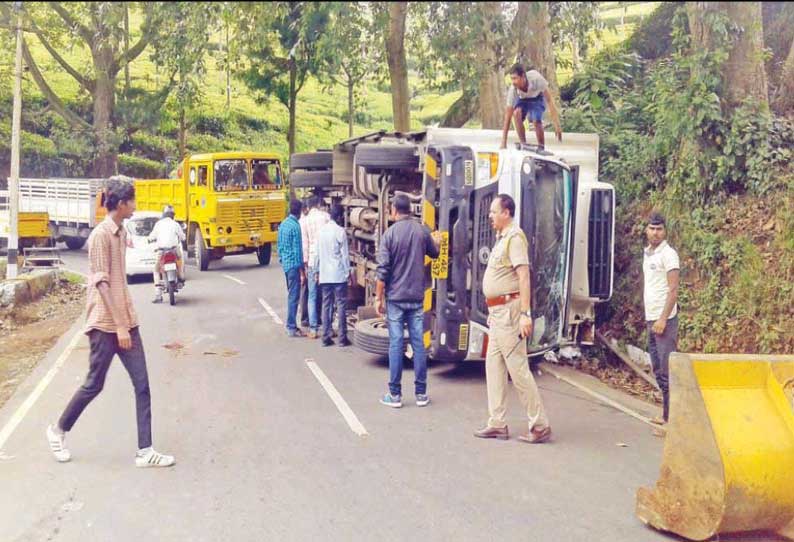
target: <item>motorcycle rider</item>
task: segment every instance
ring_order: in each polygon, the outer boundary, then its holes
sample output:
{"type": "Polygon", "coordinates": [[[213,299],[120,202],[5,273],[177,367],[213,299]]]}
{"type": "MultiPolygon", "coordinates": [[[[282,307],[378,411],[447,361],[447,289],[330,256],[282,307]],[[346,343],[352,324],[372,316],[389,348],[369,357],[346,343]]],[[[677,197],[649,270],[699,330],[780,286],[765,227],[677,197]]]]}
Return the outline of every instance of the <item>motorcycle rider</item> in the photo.
{"type": "Polygon", "coordinates": [[[149,242],[155,242],[157,247],[158,255],[156,266],[153,274],[156,291],[156,295],[153,303],[159,303],[163,301],[162,297],[163,287],[161,275],[161,265],[159,253],[163,250],[170,249],[175,249],[177,256],[177,269],[178,279],[181,287],[185,281],[184,266],[184,258],[182,245],[186,238],[184,231],[181,225],[174,220],[175,213],[174,208],[170,205],[166,205],[163,211],[161,219],[157,222],[148,238],[149,242]]]}

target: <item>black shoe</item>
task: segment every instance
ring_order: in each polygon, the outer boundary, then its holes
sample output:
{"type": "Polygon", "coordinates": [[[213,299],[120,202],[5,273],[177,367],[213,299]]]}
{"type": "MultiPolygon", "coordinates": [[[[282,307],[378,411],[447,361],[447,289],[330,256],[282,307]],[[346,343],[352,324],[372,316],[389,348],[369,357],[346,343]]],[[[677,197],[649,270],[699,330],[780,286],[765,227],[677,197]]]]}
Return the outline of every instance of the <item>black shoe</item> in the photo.
{"type": "Polygon", "coordinates": [[[347,347],[352,345],[351,341],[350,341],[346,338],[339,342],[339,346],[342,347],[347,347]]]}
{"type": "Polygon", "coordinates": [[[335,344],[333,340],[329,338],[324,338],[322,342],[322,346],[327,347],[333,346],[335,344]]]}

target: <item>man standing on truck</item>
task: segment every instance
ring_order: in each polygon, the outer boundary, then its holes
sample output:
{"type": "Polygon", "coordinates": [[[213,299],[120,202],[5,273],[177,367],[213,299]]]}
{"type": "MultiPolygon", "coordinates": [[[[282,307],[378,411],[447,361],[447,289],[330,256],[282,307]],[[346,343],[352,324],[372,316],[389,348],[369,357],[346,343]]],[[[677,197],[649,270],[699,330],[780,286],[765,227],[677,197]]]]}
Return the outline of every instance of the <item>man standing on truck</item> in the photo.
{"type": "Polygon", "coordinates": [[[556,103],[553,96],[550,92],[547,80],[537,71],[531,68],[528,72],[521,64],[515,64],[509,71],[511,82],[507,94],[505,117],[503,126],[501,148],[506,148],[508,134],[511,122],[515,122],[516,132],[521,143],[526,143],[526,136],[523,122],[527,116],[534,126],[538,147],[542,150],[545,144],[545,138],[542,117],[548,103],[552,120],[558,141],[562,141],[562,132],[556,103]]]}
{"type": "Polygon", "coordinates": [[[65,445],[65,433],[70,431],[85,408],[102,390],[111,361],[117,354],[132,380],[135,392],[138,434],[138,451],[134,460],[137,467],[167,467],[175,464],[174,457],[158,453],[152,447],[151,422],[151,401],[147,367],[137,317],[127,285],[125,272],[126,230],[122,225],[124,220],[131,217],[135,209],[135,191],[132,179],[119,176],[109,178],[104,203],[108,213],[105,219],[93,229],[88,241],[90,273],[87,294],[87,318],[86,332],[90,341],[89,371],[84,383],[76,392],[57,423],[48,427],[46,432],[49,446],[57,461],[66,463],[72,457],[65,445]]]}
{"type": "Polygon", "coordinates": [[[440,233],[430,231],[411,217],[411,202],[407,195],[399,194],[393,198],[391,214],[394,224],[388,228],[381,240],[378,253],[377,281],[376,292],[378,313],[387,317],[389,336],[389,366],[390,370],[389,391],[379,400],[383,405],[399,409],[402,405],[401,383],[404,353],[404,329],[407,324],[412,349],[415,378],[415,395],[417,407],[428,406],[426,353],[423,339],[425,272],[424,256],[435,258],[439,257],[440,233]]]}
{"type": "Polygon", "coordinates": [[[288,310],[286,328],[289,337],[304,337],[303,331],[296,324],[297,311],[300,297],[300,286],[306,279],[304,265],[302,236],[299,221],[303,206],[300,200],[293,198],[290,202],[290,213],[280,225],[278,231],[277,244],[280,262],[285,275],[288,293],[288,310]]]}
{"type": "Polygon", "coordinates": [[[680,273],[680,263],[678,253],[666,242],[666,226],[664,217],[655,211],[650,215],[646,232],[648,245],[643,252],[644,305],[649,351],[655,376],[663,396],[663,418],[652,420],[661,426],[668,421],[669,410],[669,355],[676,350],[678,334],[678,311],[677,302],[680,273]]]}
{"type": "MultiPolygon", "coordinates": [[[[163,250],[171,249],[175,249],[177,253],[177,269],[178,279],[183,285],[185,281],[184,264],[184,256],[182,246],[186,239],[186,237],[181,225],[174,220],[175,214],[174,208],[170,205],[166,205],[163,211],[162,218],[157,222],[148,238],[149,242],[155,242],[158,253],[163,250]]],[[[161,303],[163,300],[162,294],[164,289],[163,285],[161,264],[160,257],[158,257],[153,275],[156,292],[154,303],[161,303]]]]}
{"type": "Polygon", "coordinates": [[[307,266],[306,277],[308,285],[309,339],[315,339],[319,337],[319,333],[321,302],[319,282],[318,249],[319,230],[330,221],[330,215],[320,207],[323,202],[321,197],[314,195],[309,200],[309,212],[306,218],[305,227],[305,234],[302,239],[303,256],[307,266]]]}
{"type": "Polygon", "coordinates": [[[491,252],[483,279],[483,290],[488,308],[489,343],[486,358],[486,373],[488,405],[490,417],[486,426],[474,433],[474,437],[507,440],[508,428],[505,419],[507,394],[508,372],[513,381],[528,418],[529,434],[519,436],[520,441],[536,444],[548,441],[551,436],[551,430],[538,389],[530,369],[527,357],[527,339],[532,336],[531,294],[528,252],[528,243],[524,233],[515,221],[515,202],[509,195],[501,194],[494,199],[489,213],[493,228],[497,233],[497,240],[491,252]]]}
{"type": "Polygon", "coordinates": [[[346,305],[348,292],[347,288],[351,278],[351,274],[348,241],[345,230],[340,225],[344,217],[343,208],[337,204],[331,208],[330,216],[331,220],[320,229],[318,243],[319,265],[319,280],[322,292],[323,306],[323,346],[328,347],[334,345],[332,329],[334,306],[338,315],[339,346],[345,347],[351,344],[347,337],[346,312],[346,305]]]}

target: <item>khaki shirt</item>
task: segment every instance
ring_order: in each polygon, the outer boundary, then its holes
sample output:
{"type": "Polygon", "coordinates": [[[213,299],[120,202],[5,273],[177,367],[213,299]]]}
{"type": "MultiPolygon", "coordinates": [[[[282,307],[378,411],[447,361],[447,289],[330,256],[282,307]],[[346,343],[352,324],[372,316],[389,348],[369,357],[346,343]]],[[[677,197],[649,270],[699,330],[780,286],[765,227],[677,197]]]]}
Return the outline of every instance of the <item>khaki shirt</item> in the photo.
{"type": "Polygon", "coordinates": [[[86,332],[94,329],[108,333],[116,333],[118,327],[114,321],[109,307],[106,306],[99,293],[97,286],[103,282],[109,284],[111,301],[119,310],[123,321],[118,324],[131,330],[139,325],[127,284],[125,267],[126,245],[126,230],[115,223],[109,215],[100,224],[95,227],[88,240],[88,247],[90,271],[87,292],[87,305],[86,332]]]}
{"type": "Polygon", "coordinates": [[[528,248],[528,243],[525,235],[515,222],[497,236],[497,240],[491,252],[483,279],[483,292],[486,298],[492,298],[513,293],[519,292],[519,281],[516,267],[523,265],[529,265],[528,248]]]}

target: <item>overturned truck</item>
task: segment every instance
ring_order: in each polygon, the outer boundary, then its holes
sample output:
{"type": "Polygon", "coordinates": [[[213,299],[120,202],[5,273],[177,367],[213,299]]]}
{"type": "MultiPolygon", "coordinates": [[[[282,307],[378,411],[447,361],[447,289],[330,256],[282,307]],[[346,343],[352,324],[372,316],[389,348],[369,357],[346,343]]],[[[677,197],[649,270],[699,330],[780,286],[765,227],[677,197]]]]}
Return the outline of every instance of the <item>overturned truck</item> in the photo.
{"type": "Polygon", "coordinates": [[[412,133],[379,132],[341,142],[331,150],[291,155],[291,190],[312,190],[343,207],[356,283],[351,296],[358,306],[352,339],[361,350],[382,355],[388,352],[387,327],[374,311],[378,242],[389,225],[389,201],[397,192],[410,196],[414,217],[442,235],[440,258],[426,261],[424,340],[432,359],[455,361],[484,358],[487,350],[487,309],[482,289],[482,279],[495,238],[488,216],[490,204],[498,193],[508,193],[516,202],[516,219],[529,240],[534,332],[527,345],[531,355],[538,355],[564,345],[593,343],[596,304],[610,298],[612,292],[614,239],[614,187],[598,181],[598,139],[596,135],[564,133],[562,143],[547,144],[546,149],[514,142],[499,150],[500,132],[485,130],[432,128],[412,133]]]}

